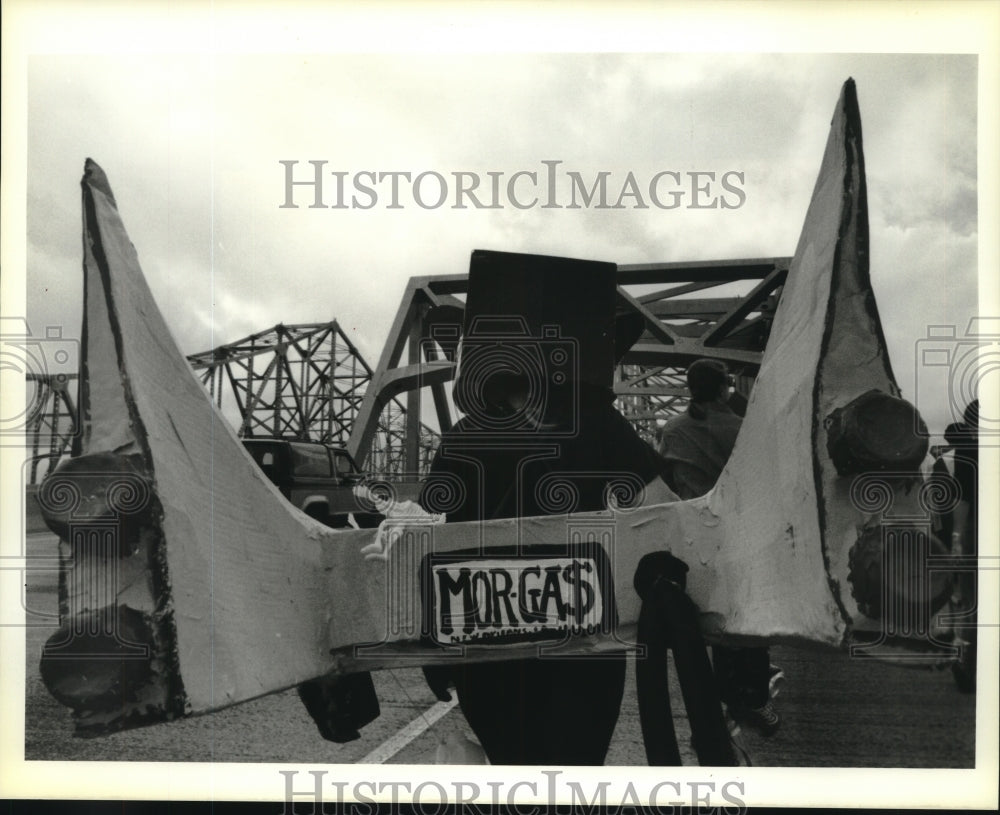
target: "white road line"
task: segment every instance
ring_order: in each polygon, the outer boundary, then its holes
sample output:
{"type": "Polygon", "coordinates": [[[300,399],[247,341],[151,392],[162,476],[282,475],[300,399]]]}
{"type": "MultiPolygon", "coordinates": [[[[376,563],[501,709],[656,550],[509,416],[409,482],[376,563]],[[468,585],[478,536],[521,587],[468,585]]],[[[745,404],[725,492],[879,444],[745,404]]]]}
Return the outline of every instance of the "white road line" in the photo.
{"type": "Polygon", "coordinates": [[[450,702],[438,702],[364,757],[359,759],[357,763],[371,763],[382,764],[391,758],[456,706],[457,699],[454,694],[450,702]]]}

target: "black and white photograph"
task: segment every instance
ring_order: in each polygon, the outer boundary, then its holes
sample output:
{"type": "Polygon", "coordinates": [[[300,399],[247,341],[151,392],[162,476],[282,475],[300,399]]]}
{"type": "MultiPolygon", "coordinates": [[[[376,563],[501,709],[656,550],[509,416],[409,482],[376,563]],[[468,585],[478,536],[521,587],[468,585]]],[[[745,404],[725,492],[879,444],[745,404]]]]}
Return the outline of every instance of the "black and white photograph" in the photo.
{"type": "Polygon", "coordinates": [[[997,474],[1000,427],[997,138],[1000,5],[926,3],[920,16],[896,4],[504,4],[202,3],[78,6],[4,3],[4,115],[0,606],[3,798],[274,801],[287,811],[369,811],[373,804],[667,809],[764,805],[986,808],[997,807],[997,474]]]}

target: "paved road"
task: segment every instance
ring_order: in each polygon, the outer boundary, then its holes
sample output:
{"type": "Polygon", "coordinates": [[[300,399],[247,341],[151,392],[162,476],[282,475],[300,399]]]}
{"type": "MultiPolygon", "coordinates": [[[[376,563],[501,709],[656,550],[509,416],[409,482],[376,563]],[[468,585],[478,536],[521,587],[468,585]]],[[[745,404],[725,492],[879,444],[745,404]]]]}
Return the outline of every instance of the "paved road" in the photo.
{"type": "MultiPolygon", "coordinates": [[[[374,674],[382,715],[354,742],[340,746],[323,740],[293,691],[275,694],[211,714],[91,739],[73,738],[70,713],[51,698],[39,679],[38,657],[45,640],[55,628],[56,574],[42,572],[28,575],[28,605],[25,759],[330,763],[354,763],[363,760],[413,764],[434,763],[439,743],[450,737],[472,736],[457,706],[427,726],[428,718],[444,711],[426,687],[419,669],[384,671],[374,674]]],[[[779,733],[767,740],[746,733],[746,740],[755,766],[820,767],[973,767],[975,747],[975,697],[958,692],[949,672],[852,660],[839,652],[774,647],[771,659],[784,667],[788,680],[778,702],[784,721],[779,733]]],[[[634,688],[634,673],[630,664],[625,700],[607,761],[608,765],[645,765],[634,688]]],[[[684,764],[697,764],[688,742],[689,731],[682,707],[673,713],[684,764]]],[[[52,536],[29,537],[29,554],[53,550],[52,536]]],[[[680,706],[680,690],[671,676],[670,696],[680,706]]]]}

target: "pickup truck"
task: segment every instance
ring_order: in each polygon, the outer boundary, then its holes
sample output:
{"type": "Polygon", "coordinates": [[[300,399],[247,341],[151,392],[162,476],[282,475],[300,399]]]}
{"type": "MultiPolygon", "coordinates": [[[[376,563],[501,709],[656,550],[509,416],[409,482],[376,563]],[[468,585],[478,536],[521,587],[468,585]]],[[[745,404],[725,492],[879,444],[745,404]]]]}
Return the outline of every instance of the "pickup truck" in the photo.
{"type": "Polygon", "coordinates": [[[364,508],[354,494],[354,488],[365,480],[365,476],[346,449],[317,442],[267,438],[244,438],[242,442],[262,471],[279,489],[285,498],[308,515],[329,526],[339,528],[348,526],[352,516],[357,527],[366,528],[376,527],[384,517],[364,508]]]}

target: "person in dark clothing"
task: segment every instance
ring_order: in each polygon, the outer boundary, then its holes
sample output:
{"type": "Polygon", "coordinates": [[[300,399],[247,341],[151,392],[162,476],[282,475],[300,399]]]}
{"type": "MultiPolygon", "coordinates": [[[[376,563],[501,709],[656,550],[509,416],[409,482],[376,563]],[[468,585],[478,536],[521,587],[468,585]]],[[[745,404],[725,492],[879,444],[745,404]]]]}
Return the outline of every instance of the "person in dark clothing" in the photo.
{"type": "MultiPolygon", "coordinates": [[[[953,554],[968,557],[976,557],[978,550],[978,439],[979,405],[976,399],[965,408],[962,422],[950,425],[945,432],[946,444],[954,450],[954,477],[958,485],[960,499],[952,512],[951,550],[953,554]]],[[[959,607],[968,613],[962,621],[962,652],[959,660],[952,667],[956,683],[961,690],[972,693],[975,689],[976,667],[976,624],[977,618],[976,571],[967,569],[959,572],[957,582],[957,599],[959,607]]]]}
{"type": "MultiPolygon", "coordinates": [[[[457,477],[463,487],[461,502],[447,507],[447,523],[606,510],[610,488],[629,484],[636,502],[647,487],[646,503],[675,499],[662,481],[663,461],[613,406],[612,378],[615,361],[638,335],[641,325],[626,338],[615,321],[615,265],[563,259],[476,251],[473,255],[458,376],[454,388],[456,404],[467,414],[442,437],[419,500],[428,512],[442,512],[434,496],[453,492],[446,487],[457,477]],[[497,335],[498,320],[507,320],[514,333],[497,335]]],[[[456,665],[429,671],[432,687],[446,676],[455,686],[461,708],[492,764],[603,765],[618,716],[625,682],[625,652],[596,658],[548,657],[456,665]]]]}
{"type": "MultiPolygon", "coordinates": [[[[462,710],[493,764],[534,764],[603,765],[619,711],[625,680],[625,653],[590,660],[550,658],[466,664],[449,670],[462,710]]],[[[657,477],[661,469],[654,450],[646,445],[613,407],[610,394],[584,394],[578,435],[572,441],[542,433],[531,441],[553,442],[554,457],[529,458],[537,448],[511,445],[493,449],[470,446],[477,434],[464,419],[444,436],[427,479],[428,489],[441,474],[457,475],[465,485],[469,498],[458,510],[447,514],[447,522],[475,521],[557,514],[545,494],[533,489],[548,476],[557,475],[559,484],[575,493],[577,499],[570,505],[558,505],[561,511],[585,512],[606,509],[606,489],[614,474],[631,474],[644,483],[657,477]]],[[[424,507],[433,512],[433,503],[424,507]]]]}
{"type": "MultiPolygon", "coordinates": [[[[669,420],[662,429],[658,449],[668,464],[667,483],[685,501],[706,494],[714,487],[734,448],[742,420],[729,408],[730,378],[725,362],[702,358],[691,364],[687,372],[687,383],[691,398],[687,411],[669,420]]],[[[734,721],[744,722],[765,735],[772,735],[780,727],[780,718],[770,702],[772,689],[783,676],[779,669],[770,665],[768,648],[735,648],[715,646],[713,650],[713,664],[721,697],[734,721]]]]}

